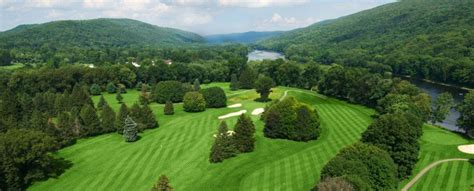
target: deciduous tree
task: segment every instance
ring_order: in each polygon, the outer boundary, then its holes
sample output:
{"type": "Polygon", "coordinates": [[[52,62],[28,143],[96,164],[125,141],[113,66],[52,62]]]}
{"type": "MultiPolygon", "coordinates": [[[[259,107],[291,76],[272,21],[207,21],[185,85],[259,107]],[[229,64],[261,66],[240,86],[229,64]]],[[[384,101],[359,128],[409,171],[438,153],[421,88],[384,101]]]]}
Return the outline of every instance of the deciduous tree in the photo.
{"type": "Polygon", "coordinates": [[[199,112],[204,111],[206,107],[206,103],[201,93],[197,92],[189,92],[185,94],[183,102],[183,107],[186,112],[199,112]]]}

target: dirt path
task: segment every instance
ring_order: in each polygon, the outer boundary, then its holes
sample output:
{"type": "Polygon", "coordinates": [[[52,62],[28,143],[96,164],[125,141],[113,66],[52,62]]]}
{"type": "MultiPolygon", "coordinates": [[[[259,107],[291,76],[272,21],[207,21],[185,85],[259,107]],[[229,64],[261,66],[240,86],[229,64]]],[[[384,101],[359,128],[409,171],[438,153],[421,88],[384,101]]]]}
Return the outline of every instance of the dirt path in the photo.
{"type": "Polygon", "coordinates": [[[468,161],[468,159],[458,158],[453,158],[451,159],[446,159],[437,161],[432,163],[424,168],[408,183],[400,190],[403,191],[408,191],[418,180],[419,179],[431,169],[442,163],[453,161],[468,161]]]}

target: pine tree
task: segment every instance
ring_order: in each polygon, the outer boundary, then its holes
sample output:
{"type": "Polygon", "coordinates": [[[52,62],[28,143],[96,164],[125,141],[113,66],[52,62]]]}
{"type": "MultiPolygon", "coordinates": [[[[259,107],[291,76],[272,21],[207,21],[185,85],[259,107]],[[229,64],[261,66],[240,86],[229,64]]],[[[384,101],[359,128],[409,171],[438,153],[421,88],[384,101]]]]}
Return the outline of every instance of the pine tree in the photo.
{"type": "Polygon", "coordinates": [[[140,113],[142,119],[141,123],[142,122],[144,128],[147,129],[158,127],[158,123],[156,119],[154,114],[151,109],[146,102],[141,108],[141,112],[140,113]]]}
{"type": "Polygon", "coordinates": [[[74,119],[69,113],[65,112],[62,112],[58,115],[56,128],[58,129],[59,133],[58,140],[60,146],[62,147],[70,145],[74,143],[75,141],[75,137],[73,129],[75,124],[74,123],[74,119]]]}
{"type": "Polygon", "coordinates": [[[239,88],[246,89],[250,89],[254,88],[254,83],[256,79],[257,76],[255,72],[251,67],[248,66],[247,65],[241,74],[239,78],[239,88]]]}
{"type": "Polygon", "coordinates": [[[201,90],[200,83],[199,79],[195,79],[193,85],[194,91],[200,91],[201,90]]]}
{"type": "Polygon", "coordinates": [[[121,94],[121,91],[117,91],[116,96],[116,100],[119,102],[117,103],[122,103],[123,98],[121,94]]]}
{"type": "Polygon", "coordinates": [[[122,103],[116,118],[115,122],[115,126],[118,133],[121,134],[123,133],[124,122],[127,117],[129,114],[129,110],[126,104],[124,103],[122,103]]]}
{"type": "Polygon", "coordinates": [[[100,121],[95,110],[91,105],[87,104],[82,107],[82,108],[80,112],[81,126],[81,134],[84,136],[98,135],[101,131],[100,125],[100,121]]]}
{"type": "Polygon", "coordinates": [[[101,116],[101,123],[102,131],[105,133],[107,133],[115,131],[115,126],[116,115],[115,113],[109,105],[104,105],[102,109],[101,116]]]}
{"type": "Polygon", "coordinates": [[[107,105],[108,107],[108,104],[103,96],[101,96],[97,105],[97,109],[100,110],[105,106],[107,105]]]}
{"type": "Polygon", "coordinates": [[[239,86],[238,88],[238,80],[236,74],[232,74],[231,76],[230,89],[233,91],[238,90],[239,86]]]}
{"type": "Polygon", "coordinates": [[[210,158],[210,162],[212,163],[216,163],[221,162],[225,159],[232,157],[236,155],[238,151],[233,143],[232,137],[228,134],[228,129],[227,124],[223,120],[219,126],[217,135],[215,135],[215,140],[213,145],[211,149],[210,158]]]}
{"type": "Polygon", "coordinates": [[[233,137],[234,142],[237,149],[241,152],[250,152],[254,150],[255,139],[254,136],[255,131],[255,127],[251,119],[251,118],[244,114],[242,114],[239,118],[234,128],[235,133],[233,137]]]}
{"type": "Polygon", "coordinates": [[[82,105],[88,104],[92,106],[93,104],[93,103],[88,92],[87,88],[84,87],[77,84],[73,87],[73,90],[70,96],[70,102],[72,105],[70,106],[75,106],[80,108],[84,106],[82,105]]]}
{"type": "Polygon", "coordinates": [[[140,107],[138,103],[135,103],[130,107],[129,112],[129,116],[137,123],[137,127],[140,132],[143,131],[144,127],[143,120],[142,112],[140,107]]]}
{"type": "Polygon", "coordinates": [[[170,184],[169,186],[169,181],[168,179],[165,175],[161,175],[158,181],[153,187],[151,190],[152,191],[172,191],[173,189],[170,184]]]}
{"type": "Polygon", "coordinates": [[[137,125],[130,116],[127,116],[127,117],[124,122],[123,132],[123,136],[126,142],[133,142],[137,140],[138,138],[138,132],[137,125]]]}
{"type": "Polygon", "coordinates": [[[173,103],[171,101],[167,101],[164,108],[164,114],[167,115],[172,115],[174,114],[174,110],[173,103]]]}

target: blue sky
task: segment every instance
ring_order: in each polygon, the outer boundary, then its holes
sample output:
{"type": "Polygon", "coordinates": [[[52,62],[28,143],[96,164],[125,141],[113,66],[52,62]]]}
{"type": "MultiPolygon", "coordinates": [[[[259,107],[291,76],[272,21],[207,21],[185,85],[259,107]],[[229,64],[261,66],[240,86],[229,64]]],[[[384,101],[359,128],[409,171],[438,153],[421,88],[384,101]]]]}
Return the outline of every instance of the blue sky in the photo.
{"type": "Polygon", "coordinates": [[[20,24],[27,24],[40,23],[57,20],[104,18],[127,18],[139,20],[156,25],[177,28],[194,32],[204,35],[252,31],[262,31],[289,30],[306,26],[324,20],[337,18],[388,3],[394,2],[394,0],[0,0],[0,31],[8,30],[20,24]]]}

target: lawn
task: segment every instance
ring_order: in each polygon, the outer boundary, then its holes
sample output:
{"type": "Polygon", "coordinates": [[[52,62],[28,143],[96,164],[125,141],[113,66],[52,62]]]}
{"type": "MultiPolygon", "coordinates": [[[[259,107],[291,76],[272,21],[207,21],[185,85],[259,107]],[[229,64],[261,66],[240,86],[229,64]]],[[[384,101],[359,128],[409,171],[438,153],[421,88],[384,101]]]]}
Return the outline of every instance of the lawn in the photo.
{"type": "MultiPolygon", "coordinates": [[[[421,147],[419,161],[416,165],[412,175],[409,179],[410,180],[422,169],[432,163],[439,160],[453,158],[474,158],[474,155],[465,154],[457,150],[457,145],[468,144],[474,144],[474,141],[470,141],[457,134],[445,130],[440,128],[428,125],[423,126],[423,135],[420,140],[421,147]]],[[[410,190],[417,191],[442,191],[451,190],[468,191],[471,185],[474,185],[474,166],[468,162],[458,161],[453,161],[438,165],[432,169],[415,183],[410,190]]],[[[408,179],[399,184],[401,188],[408,183],[408,179]]]]}
{"type": "MultiPolygon", "coordinates": [[[[219,121],[218,116],[243,109],[247,109],[249,113],[254,109],[266,105],[252,101],[259,95],[253,90],[229,91],[227,83],[215,83],[207,86],[220,86],[224,88],[229,98],[228,104],[243,103],[243,108],[210,109],[200,113],[184,113],[180,104],[175,104],[175,116],[163,116],[163,106],[155,103],[151,104],[161,127],[141,133],[141,139],[134,143],[125,143],[122,137],[115,133],[79,140],[77,144],[61,150],[56,154],[71,161],[74,165],[58,178],[36,183],[28,189],[31,190],[149,190],[161,174],[166,174],[175,190],[309,190],[318,181],[320,170],[341,148],[358,140],[361,134],[372,121],[373,110],[334,99],[325,97],[309,91],[279,87],[271,94],[271,98],[277,99],[288,89],[288,95],[316,108],[321,116],[322,135],[319,140],[307,142],[298,142],[264,138],[262,132],[263,124],[256,115],[252,118],[257,127],[256,140],[256,149],[253,153],[242,154],[218,164],[209,164],[208,159],[210,149],[219,121]]],[[[123,99],[129,106],[138,99],[138,92],[130,89],[123,99]]],[[[104,94],[110,105],[117,111],[118,105],[113,94],[104,94]]],[[[225,120],[232,128],[236,121],[236,117],[225,120]]],[[[96,104],[99,96],[92,98],[96,104]]]]}

